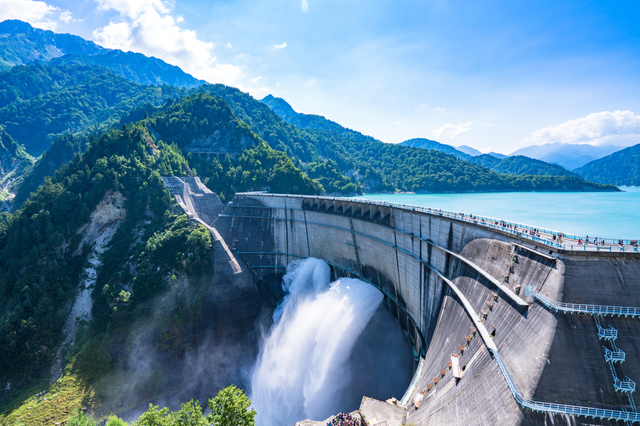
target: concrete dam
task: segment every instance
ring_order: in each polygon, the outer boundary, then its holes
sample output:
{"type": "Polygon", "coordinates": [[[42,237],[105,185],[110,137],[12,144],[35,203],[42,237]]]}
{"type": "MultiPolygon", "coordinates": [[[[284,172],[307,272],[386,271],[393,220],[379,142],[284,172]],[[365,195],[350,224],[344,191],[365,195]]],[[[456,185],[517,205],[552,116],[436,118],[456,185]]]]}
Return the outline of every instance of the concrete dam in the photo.
{"type": "Polygon", "coordinates": [[[215,265],[225,271],[225,293],[238,293],[244,303],[236,310],[223,303],[232,324],[247,325],[256,315],[257,295],[278,299],[283,296],[280,284],[285,268],[294,260],[312,257],[328,262],[333,278],[352,277],[370,283],[384,294],[384,305],[402,327],[414,351],[414,377],[398,405],[396,419],[368,416],[366,424],[469,425],[599,424],[604,425],[640,424],[640,417],[634,399],[636,383],[640,376],[640,254],[634,250],[590,251],[532,237],[509,226],[423,208],[332,197],[279,195],[262,193],[238,193],[226,207],[195,178],[164,178],[168,188],[189,215],[207,226],[214,236],[215,265]],[[425,396],[417,409],[411,402],[422,390],[425,396]],[[250,275],[256,289],[248,284],[250,275]]]}

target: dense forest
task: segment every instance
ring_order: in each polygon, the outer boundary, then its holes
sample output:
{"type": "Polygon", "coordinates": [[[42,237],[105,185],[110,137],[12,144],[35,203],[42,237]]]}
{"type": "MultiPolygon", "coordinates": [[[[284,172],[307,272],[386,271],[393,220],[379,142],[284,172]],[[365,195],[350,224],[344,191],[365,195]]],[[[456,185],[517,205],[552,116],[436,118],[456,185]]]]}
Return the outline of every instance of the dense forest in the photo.
{"type": "Polygon", "coordinates": [[[592,161],[574,171],[589,181],[616,185],[635,186],[640,186],[640,143],[631,147],[616,152],[600,159],[592,161]]]}
{"type": "Polygon", "coordinates": [[[330,160],[343,172],[354,170],[362,177],[361,185],[366,192],[384,191],[445,192],[484,191],[611,190],[616,188],[588,182],[577,176],[504,175],[492,171],[482,166],[468,162],[442,152],[383,143],[349,130],[339,133],[313,128],[302,129],[286,122],[267,106],[255,100],[250,96],[236,89],[221,85],[204,85],[198,89],[219,95],[226,100],[239,118],[245,122],[273,148],[284,152],[297,162],[306,163],[330,160]]]}
{"type": "Polygon", "coordinates": [[[48,149],[57,136],[80,131],[98,133],[107,129],[119,121],[120,117],[136,106],[147,103],[162,104],[168,99],[186,95],[184,89],[167,86],[146,86],[128,81],[101,67],[73,66],[55,66],[32,65],[14,67],[8,72],[0,75],[0,121],[11,136],[18,142],[23,145],[28,153],[38,156],[48,149]]]}
{"type": "Polygon", "coordinates": [[[185,165],[180,154],[172,151],[172,147],[161,143],[152,151],[147,142],[148,135],[142,127],[131,127],[121,131],[111,131],[93,142],[83,154],[77,156],[36,191],[14,215],[3,215],[0,230],[0,370],[3,382],[20,377],[26,371],[36,374],[51,360],[51,348],[60,343],[61,327],[67,312],[59,309],[73,297],[80,272],[89,249],[80,245],[82,235],[76,231],[90,220],[90,214],[108,192],[120,191],[125,198],[126,219],[119,229],[118,246],[106,252],[95,292],[94,316],[100,327],[106,327],[111,317],[109,305],[125,286],[133,289],[132,307],[161,291],[167,270],[202,271],[210,261],[206,254],[210,244],[208,232],[189,224],[184,217],[171,214],[169,194],[156,170],[161,162],[166,167],[181,169],[185,165]],[[131,255],[139,269],[135,277],[131,275],[127,261],[131,255]],[[187,258],[186,252],[197,253],[194,257],[187,258]],[[163,265],[158,269],[150,265],[163,265]]]}
{"type": "MultiPolygon", "coordinates": [[[[103,264],[93,293],[94,303],[93,314],[96,326],[105,329],[114,317],[110,308],[124,289],[134,294],[126,310],[134,311],[138,305],[164,291],[168,275],[177,271],[201,273],[210,267],[210,257],[206,254],[211,243],[209,233],[189,222],[170,208],[170,198],[160,176],[199,175],[224,198],[239,190],[246,191],[268,186],[279,192],[314,194],[323,192],[322,184],[308,177],[283,153],[272,149],[237,118],[222,99],[202,93],[185,98],[180,102],[168,102],[167,108],[135,124],[123,125],[121,130],[112,130],[95,139],[91,138],[87,148],[60,169],[31,195],[13,215],[3,214],[0,233],[0,373],[12,375],[46,365],[52,353],[44,348],[55,347],[59,342],[64,313],[55,308],[70,301],[89,248],[81,246],[81,235],[76,231],[89,221],[91,213],[108,192],[120,191],[126,200],[126,219],[118,229],[113,245],[103,256],[103,264]],[[235,159],[207,160],[195,155],[184,156],[180,146],[186,142],[185,136],[225,125],[236,131],[229,136],[237,140],[251,139],[254,144],[235,159]]],[[[70,147],[78,141],[64,139],[70,147]]]]}

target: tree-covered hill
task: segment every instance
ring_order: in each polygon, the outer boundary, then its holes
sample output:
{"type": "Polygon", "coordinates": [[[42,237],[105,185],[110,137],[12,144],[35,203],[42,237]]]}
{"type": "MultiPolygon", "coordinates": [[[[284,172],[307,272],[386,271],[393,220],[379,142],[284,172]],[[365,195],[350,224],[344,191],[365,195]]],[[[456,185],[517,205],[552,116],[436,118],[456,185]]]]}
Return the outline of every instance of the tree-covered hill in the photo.
{"type": "Polygon", "coordinates": [[[631,147],[621,150],[602,158],[592,161],[574,171],[587,179],[594,182],[617,185],[634,186],[640,186],[640,143],[631,147]]]}
{"type": "Polygon", "coordinates": [[[339,134],[352,137],[366,141],[377,141],[373,137],[364,135],[361,133],[343,126],[320,115],[299,113],[294,110],[285,100],[268,94],[266,97],[259,101],[270,107],[273,111],[285,121],[298,127],[304,129],[314,129],[327,130],[339,134]]]}
{"type": "Polygon", "coordinates": [[[146,103],[161,104],[169,98],[174,98],[186,95],[186,90],[169,86],[147,86],[131,82],[110,72],[105,68],[94,66],[61,66],[47,67],[39,65],[13,67],[9,72],[0,75],[0,124],[32,155],[38,156],[47,149],[55,138],[68,132],[76,132],[93,127],[103,130],[118,122],[122,114],[128,112],[135,106],[146,103]]]}
{"type": "MultiPolygon", "coordinates": [[[[4,382],[37,375],[50,363],[52,354],[47,348],[54,348],[60,341],[62,324],[68,314],[69,300],[73,297],[87,249],[81,246],[82,233],[77,231],[89,221],[89,216],[108,191],[119,191],[125,196],[127,216],[117,240],[124,244],[126,253],[133,252],[142,257],[144,244],[136,243],[132,229],[137,228],[139,233],[156,232],[178,220],[165,215],[169,206],[169,195],[156,170],[159,164],[181,168],[179,157],[169,146],[162,144],[152,154],[144,128],[134,127],[123,131],[113,131],[100,137],[87,150],[61,169],[32,195],[14,215],[3,217],[3,225],[0,229],[0,376],[4,382]]],[[[109,269],[100,272],[106,282],[124,284],[125,277],[111,279],[124,271],[125,258],[121,258],[109,269]]],[[[97,298],[93,316],[109,316],[99,299],[110,296],[96,290],[97,298]]],[[[148,297],[149,291],[139,287],[135,297],[148,297]]],[[[115,295],[120,289],[115,285],[115,295]]],[[[142,280],[137,283],[153,282],[142,280]]]]}
{"type": "Polygon", "coordinates": [[[436,151],[382,143],[347,129],[341,133],[320,129],[309,128],[303,129],[286,122],[265,104],[236,89],[221,85],[204,85],[200,89],[220,96],[226,100],[239,118],[248,124],[251,128],[274,148],[285,152],[292,158],[303,163],[314,163],[330,159],[341,171],[356,170],[355,177],[361,176],[361,184],[368,191],[428,191],[435,192],[559,190],[615,190],[615,188],[587,182],[576,176],[523,176],[498,174],[482,166],[461,160],[451,155],[436,151]]]}
{"type": "MultiPolygon", "coordinates": [[[[196,173],[223,197],[239,190],[246,191],[268,186],[277,192],[316,194],[323,192],[322,185],[310,178],[283,153],[273,149],[238,119],[224,100],[206,93],[198,93],[177,101],[169,101],[149,117],[89,139],[88,146],[37,188],[13,215],[0,214],[0,382],[11,382],[16,392],[47,375],[58,345],[62,340],[61,328],[69,312],[90,247],[82,243],[91,214],[107,195],[117,192],[123,195],[126,215],[104,254],[93,291],[93,333],[108,333],[109,327],[122,327],[140,316],[146,302],[166,292],[174,274],[210,274],[209,233],[190,223],[171,205],[169,195],[160,176],[188,176],[196,173]],[[253,142],[235,158],[208,159],[195,154],[183,155],[182,148],[189,146],[191,139],[212,134],[225,134],[225,140],[213,139],[215,143],[237,144],[249,139],[253,142]]],[[[72,150],[85,143],[69,135],[58,140],[58,146],[72,150]]],[[[17,398],[17,393],[3,391],[3,398],[17,398]]],[[[50,150],[43,158],[57,154],[50,150]]]]}
{"type": "MultiPolygon", "coordinates": [[[[426,149],[433,149],[437,151],[444,152],[453,155],[458,158],[466,160],[470,160],[474,156],[469,155],[449,145],[443,144],[436,141],[423,138],[415,138],[402,142],[401,145],[410,147],[426,149]]],[[[476,164],[481,164],[486,167],[486,165],[481,163],[476,164]]]]}
{"type": "MultiPolygon", "coordinates": [[[[317,194],[323,192],[322,186],[305,175],[291,160],[287,155],[270,147],[242,121],[238,119],[227,103],[221,97],[201,92],[177,101],[170,101],[162,108],[158,110],[148,119],[143,121],[159,138],[168,143],[175,143],[187,157],[190,165],[202,178],[204,183],[223,197],[233,196],[234,192],[256,190],[267,187],[273,192],[308,194],[317,194]]],[[[161,167],[160,173],[166,175],[161,167]]]]}
{"type": "Polygon", "coordinates": [[[469,161],[482,165],[498,173],[506,174],[525,175],[560,176],[578,177],[578,175],[558,165],[548,163],[521,155],[508,157],[501,159],[489,154],[485,154],[475,157],[471,157],[469,161]]]}

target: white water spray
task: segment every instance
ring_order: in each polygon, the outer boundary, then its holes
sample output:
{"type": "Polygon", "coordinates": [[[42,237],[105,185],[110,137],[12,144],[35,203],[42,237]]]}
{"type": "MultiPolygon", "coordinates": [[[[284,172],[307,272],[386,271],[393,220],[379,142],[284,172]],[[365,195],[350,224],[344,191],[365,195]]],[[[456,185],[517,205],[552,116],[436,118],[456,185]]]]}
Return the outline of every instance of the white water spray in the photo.
{"type": "Polygon", "coordinates": [[[352,378],[346,364],[355,343],[383,299],[382,293],[374,287],[359,280],[346,278],[330,283],[330,269],[324,261],[311,258],[290,264],[283,280],[283,289],[288,293],[274,313],[274,324],[264,338],[252,379],[251,399],[257,412],[256,421],[259,426],[293,425],[297,421],[304,419],[323,420],[338,411],[342,393],[352,378]]]}

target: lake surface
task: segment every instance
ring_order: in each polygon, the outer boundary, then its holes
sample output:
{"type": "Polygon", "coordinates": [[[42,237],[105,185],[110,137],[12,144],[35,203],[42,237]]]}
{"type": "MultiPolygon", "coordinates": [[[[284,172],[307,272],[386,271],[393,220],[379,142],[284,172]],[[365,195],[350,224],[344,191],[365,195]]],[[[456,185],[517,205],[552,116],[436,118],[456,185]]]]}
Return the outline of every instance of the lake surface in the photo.
{"type": "Polygon", "coordinates": [[[367,194],[358,198],[402,204],[407,204],[491,217],[520,223],[576,235],[588,235],[592,237],[622,239],[640,239],[640,187],[622,187],[623,192],[527,192],[460,194],[367,194]]]}

